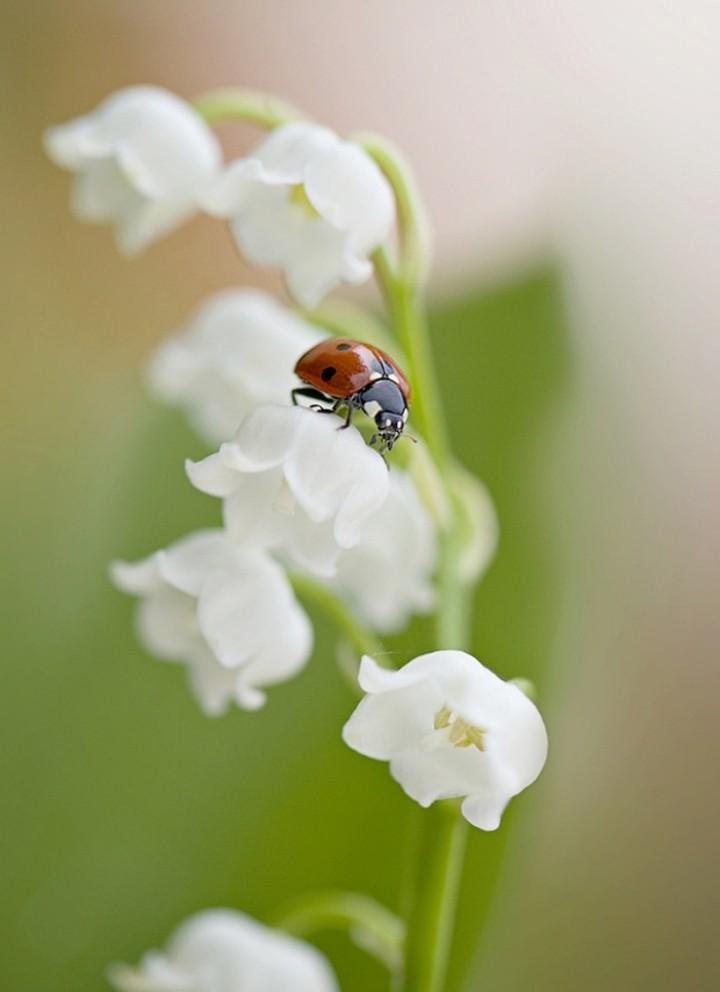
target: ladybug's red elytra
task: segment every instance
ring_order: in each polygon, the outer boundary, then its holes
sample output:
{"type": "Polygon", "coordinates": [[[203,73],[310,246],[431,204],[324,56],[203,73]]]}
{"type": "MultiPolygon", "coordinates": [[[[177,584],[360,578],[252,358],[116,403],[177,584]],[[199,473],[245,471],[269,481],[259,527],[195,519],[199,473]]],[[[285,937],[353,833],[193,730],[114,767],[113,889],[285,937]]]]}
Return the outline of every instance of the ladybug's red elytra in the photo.
{"type": "Polygon", "coordinates": [[[391,450],[405,428],[409,413],[410,387],[406,377],[395,361],[378,347],[348,338],[330,338],[321,342],[302,355],[293,370],[307,386],[294,389],[291,395],[294,404],[300,396],[321,401],[332,402],[331,408],[315,407],[324,412],[336,412],[344,406],[347,412],[343,427],[348,427],[356,410],[361,409],[376,422],[377,431],[370,440],[371,445],[381,440],[383,450],[391,450]]]}

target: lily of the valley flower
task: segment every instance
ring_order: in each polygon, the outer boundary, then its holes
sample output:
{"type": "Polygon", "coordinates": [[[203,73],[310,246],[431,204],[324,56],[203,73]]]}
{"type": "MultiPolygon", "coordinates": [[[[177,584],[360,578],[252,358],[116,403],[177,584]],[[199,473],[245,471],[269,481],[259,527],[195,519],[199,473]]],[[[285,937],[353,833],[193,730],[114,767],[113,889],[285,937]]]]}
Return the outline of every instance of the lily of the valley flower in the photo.
{"type": "Polygon", "coordinates": [[[332,585],[344,596],[371,627],[382,633],[391,633],[402,629],[413,613],[425,613],[433,607],[434,593],[431,579],[436,560],[436,542],[434,525],[429,513],[421,501],[412,478],[394,466],[389,475],[389,492],[385,503],[365,524],[359,544],[340,555],[332,585]]]}
{"type": "Polygon", "coordinates": [[[127,253],[135,252],[186,220],[197,208],[199,194],[219,169],[221,162],[220,146],[211,130],[189,104],[166,90],[148,86],[137,86],[118,91],[87,115],[46,130],[44,137],[46,151],[55,163],[76,174],[72,194],[72,209],[78,218],[88,222],[114,224],[118,246],[127,253]]]}
{"type": "Polygon", "coordinates": [[[242,913],[228,909],[212,909],[197,914],[184,921],[172,934],[164,951],[153,950],[146,953],[137,967],[121,964],[112,965],[108,970],[109,981],[120,992],[261,992],[338,992],[338,985],[329,964],[319,951],[305,942],[263,925],[242,913]]]}
{"type": "Polygon", "coordinates": [[[278,303],[269,294],[249,289],[232,289],[216,294],[206,301],[183,330],[163,343],[153,356],[147,372],[151,389],[161,400],[183,406],[197,431],[211,443],[217,444],[231,437],[249,410],[261,403],[285,403],[297,381],[292,371],[299,356],[320,340],[324,333],[278,303]]]}
{"type": "Polygon", "coordinates": [[[196,532],[137,563],[113,562],[110,577],[119,588],[142,598],[136,615],[139,637],[147,650],[163,659],[185,663],[193,692],[206,715],[221,715],[232,702],[245,709],[257,709],[265,703],[264,687],[290,679],[306,664],[312,649],[312,628],[306,615],[299,606],[281,568],[262,552],[236,548],[221,530],[196,532]]]}
{"type": "Polygon", "coordinates": [[[394,199],[389,184],[373,160],[359,146],[343,140],[325,127],[296,121],[277,128],[247,157],[231,164],[204,196],[204,206],[213,215],[229,218],[233,234],[241,251],[256,264],[278,266],[284,271],[290,292],[302,305],[314,307],[328,291],[341,281],[357,284],[369,279],[372,268],[368,255],[388,237],[394,218],[394,199]]]}
{"type": "Polygon", "coordinates": [[[225,525],[231,537],[247,546],[270,548],[312,574],[331,576],[341,551],[357,544],[367,520],[385,504],[389,486],[387,469],[380,455],[367,446],[354,426],[340,431],[341,421],[338,417],[292,406],[264,405],[256,408],[246,417],[232,441],[222,445],[217,453],[186,466],[190,481],[201,491],[223,498],[225,525]]]}
{"type": "Polygon", "coordinates": [[[366,695],[343,728],[343,739],[353,749],[369,757],[389,761],[391,774],[407,794],[424,807],[439,799],[463,797],[462,813],[469,822],[484,830],[496,830],[508,801],[538,778],[547,756],[547,736],[541,714],[518,686],[505,682],[469,655],[461,651],[443,650],[418,657],[396,671],[380,668],[371,657],[364,657],[359,672],[359,682],[366,695]]]}

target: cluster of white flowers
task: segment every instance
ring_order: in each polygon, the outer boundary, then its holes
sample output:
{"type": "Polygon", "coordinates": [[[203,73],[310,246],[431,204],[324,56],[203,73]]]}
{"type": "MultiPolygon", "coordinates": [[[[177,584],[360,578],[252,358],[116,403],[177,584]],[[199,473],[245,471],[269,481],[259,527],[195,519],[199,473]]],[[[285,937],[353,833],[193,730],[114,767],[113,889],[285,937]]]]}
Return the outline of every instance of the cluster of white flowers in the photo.
{"type": "MultiPolygon", "coordinates": [[[[110,572],[117,587],[140,598],[136,620],[140,639],[151,654],[184,665],[192,691],[205,714],[219,716],[233,704],[248,711],[263,707],[266,687],[292,678],[307,664],[313,645],[313,629],[293,590],[293,574],[338,598],[332,606],[377,633],[398,632],[414,614],[433,608],[438,539],[448,504],[445,485],[428,459],[409,471],[389,467],[354,426],[288,402],[296,360],[322,339],[326,332],[257,291],[233,288],[208,300],[181,331],[161,345],[148,364],[147,381],[157,398],[181,407],[198,433],[217,450],[185,466],[192,485],[222,501],[223,528],[194,533],[136,563],[115,561],[110,572]]],[[[86,116],[46,132],[46,149],[55,162],[74,173],[73,210],[82,220],[113,224],[120,248],[136,252],[201,209],[228,220],[238,247],[252,262],[281,268],[292,296],[304,306],[314,307],[338,282],[361,283],[372,273],[371,253],[390,236],[395,216],[393,190],[375,162],[362,148],[313,123],[281,123],[246,157],[224,167],[218,141],[198,111],[175,95],[153,87],[132,87],[114,95],[86,116]]],[[[390,772],[409,796],[425,807],[439,799],[461,799],[464,818],[484,831],[497,828],[507,802],[536,779],[546,759],[547,737],[540,713],[517,685],[503,681],[467,653],[443,650],[416,658],[393,672],[364,657],[357,678],[365,695],[345,725],[342,739],[358,753],[390,763],[390,772]]],[[[120,992],[215,992],[226,990],[337,992],[336,980],[322,955],[308,945],[229,910],[212,910],[188,919],[173,935],[165,952],[150,951],[136,968],[116,964],[109,978],[120,992]]],[[[494,553],[498,530],[491,501],[478,481],[458,470],[455,497],[464,518],[465,547],[458,550],[458,577],[467,584],[476,580],[494,553]]]]}
{"type": "MultiPolygon", "coordinates": [[[[234,288],[209,299],[182,330],[161,345],[148,364],[148,385],[159,399],[182,407],[194,428],[218,451],[186,467],[193,486],[222,500],[223,529],[193,534],[137,563],[115,562],[110,573],[118,587],[141,598],[137,616],[139,638],[152,654],[184,664],[192,691],[206,714],[221,715],[232,704],[254,710],[265,703],[264,688],[294,676],[309,660],[313,631],[285,573],[287,567],[332,587],[361,621],[379,633],[400,631],[413,614],[433,608],[438,520],[421,498],[413,474],[387,466],[353,426],[341,431],[339,419],[289,404],[295,361],[326,333],[261,292],[234,288]]],[[[304,305],[315,305],[337,282],[363,282],[371,273],[370,253],[387,239],[394,222],[394,199],[389,183],[365,150],[320,126],[298,121],[278,126],[247,157],[223,167],[218,141],[199,113],[188,103],[157,87],[132,87],[113,95],[91,114],[46,132],[46,149],[57,163],[74,172],[73,207],[82,220],[114,223],[121,248],[138,250],[201,208],[228,220],[239,248],[251,261],[282,268],[292,295],[304,305]]],[[[508,799],[532,780],[544,762],[544,728],[533,704],[515,687],[502,682],[466,654],[442,652],[412,661],[397,673],[384,672],[366,658],[359,682],[368,695],[345,728],[345,741],[362,753],[389,760],[392,774],[421,805],[446,796],[465,796],[463,812],[476,825],[493,830],[508,799]]],[[[465,501],[471,529],[461,564],[468,577],[478,574],[495,551],[496,523],[490,502],[477,484],[465,501]]]]}
{"type": "Polygon", "coordinates": [[[278,127],[246,157],[223,168],[220,144],[200,114],[189,103],[157,87],[139,86],[119,91],[86,116],[46,130],[44,146],[57,165],[76,173],[71,204],[77,217],[87,222],[114,224],[119,249],[132,254],[188,219],[198,208],[228,220],[240,250],[254,263],[280,267],[292,295],[305,306],[315,306],[338,282],[361,283],[371,276],[370,253],[388,237],[395,217],[392,189],[376,164],[360,147],[313,123],[293,122],[278,127]]]}

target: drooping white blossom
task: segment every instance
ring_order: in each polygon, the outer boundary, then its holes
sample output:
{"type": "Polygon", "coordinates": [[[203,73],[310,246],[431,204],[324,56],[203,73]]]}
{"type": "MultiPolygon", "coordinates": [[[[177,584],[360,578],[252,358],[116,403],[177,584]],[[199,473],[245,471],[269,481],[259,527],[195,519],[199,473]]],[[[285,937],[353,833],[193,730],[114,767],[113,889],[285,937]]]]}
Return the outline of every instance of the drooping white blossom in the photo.
{"type": "Polygon", "coordinates": [[[117,561],[111,565],[111,578],[120,589],[141,597],[136,619],[139,638],[149,652],[161,658],[186,664],[189,685],[206,715],[223,714],[232,703],[250,711],[265,704],[263,688],[291,678],[306,664],[312,649],[312,629],[306,614],[299,606],[280,566],[260,551],[243,549],[233,545],[222,531],[207,530],[190,535],[136,563],[117,561]]]}
{"type": "Polygon", "coordinates": [[[496,830],[508,801],[532,783],[543,769],[547,753],[547,735],[541,714],[520,688],[499,678],[470,655],[456,650],[442,650],[417,657],[396,671],[380,668],[372,658],[364,657],[359,672],[359,684],[366,694],[342,730],[345,743],[363,755],[390,762],[390,772],[406,793],[424,807],[436,800],[463,797],[462,813],[469,822],[484,830],[496,830]]]}
{"type": "Polygon", "coordinates": [[[74,214],[82,221],[113,224],[119,249],[127,253],[136,252],[188,219],[197,209],[198,197],[221,166],[221,150],[216,137],[196,111],[185,101],[164,89],[148,86],[134,86],[116,92],[89,114],[45,131],[44,142],[47,153],[55,163],[75,174],[71,201],[74,214]]]}
{"type": "Polygon", "coordinates": [[[232,436],[247,413],[260,403],[286,403],[297,380],[292,371],[298,358],[323,337],[323,332],[278,303],[268,294],[252,289],[230,289],[216,294],[204,303],[184,329],[161,344],[153,356],[148,368],[148,377],[152,391],[162,400],[183,406],[196,430],[211,443],[218,444],[232,436]]]}
{"type": "Polygon", "coordinates": [[[224,521],[230,537],[246,546],[272,549],[297,566],[317,576],[332,576],[340,552],[357,544],[368,519],[384,505],[389,490],[388,471],[380,455],[369,447],[354,426],[340,431],[341,421],[338,417],[292,406],[264,405],[256,408],[245,418],[233,440],[222,445],[218,452],[186,466],[190,481],[201,491],[223,498],[224,521]]]}
{"type": "Polygon", "coordinates": [[[203,197],[207,212],[228,219],[239,249],[254,263],[281,267],[291,293],[303,305],[313,307],[339,282],[360,283],[368,280],[372,270],[368,255],[389,236],[395,215],[392,190],[379,168],[360,146],[342,140],[326,127],[297,121],[277,128],[246,157],[231,164],[203,197]]]}
{"type": "Polygon", "coordinates": [[[310,944],[264,925],[244,914],[231,909],[210,909],[186,919],[172,934],[165,949],[148,951],[136,967],[123,964],[112,965],[108,970],[108,979],[118,992],[292,992],[338,992],[339,988],[330,966],[322,954],[310,944]]]}
{"type": "Polygon", "coordinates": [[[434,604],[434,592],[431,580],[436,561],[436,536],[432,518],[420,499],[413,481],[408,474],[393,466],[389,476],[389,493],[384,505],[365,523],[359,544],[340,555],[337,564],[336,575],[331,581],[334,589],[346,598],[366,623],[380,633],[391,633],[402,629],[414,613],[427,613],[434,604]]]}

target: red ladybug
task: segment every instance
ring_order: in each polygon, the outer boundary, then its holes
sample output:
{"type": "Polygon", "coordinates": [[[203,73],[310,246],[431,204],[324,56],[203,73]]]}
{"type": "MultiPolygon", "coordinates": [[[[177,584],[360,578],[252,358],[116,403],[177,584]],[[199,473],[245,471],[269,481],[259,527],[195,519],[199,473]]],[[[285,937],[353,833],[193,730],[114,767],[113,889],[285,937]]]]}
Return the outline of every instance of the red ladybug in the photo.
{"type": "Polygon", "coordinates": [[[376,346],[345,338],[330,338],[323,341],[306,352],[296,363],[294,371],[310,388],[298,387],[291,392],[293,403],[301,396],[325,402],[335,400],[330,410],[318,407],[325,412],[335,412],[344,406],[347,410],[344,427],[349,427],[354,411],[360,408],[376,422],[378,432],[369,440],[372,446],[379,438],[383,445],[382,450],[391,449],[404,430],[409,414],[410,388],[405,375],[392,358],[376,346]]]}

